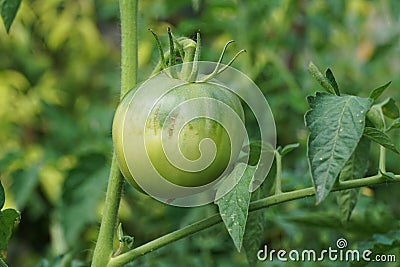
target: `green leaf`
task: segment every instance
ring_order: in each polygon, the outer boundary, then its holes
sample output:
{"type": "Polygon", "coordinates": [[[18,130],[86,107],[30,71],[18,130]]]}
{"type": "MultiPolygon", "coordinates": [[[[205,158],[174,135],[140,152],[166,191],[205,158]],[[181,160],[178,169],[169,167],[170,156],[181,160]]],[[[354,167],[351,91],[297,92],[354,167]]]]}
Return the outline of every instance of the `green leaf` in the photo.
{"type": "Polygon", "coordinates": [[[19,221],[20,215],[16,210],[12,209],[6,209],[0,212],[0,257],[4,259],[6,256],[7,249],[7,245],[12,233],[15,223],[19,221]]]}
{"type": "MultiPolygon", "coordinates": [[[[362,252],[368,250],[372,252],[372,254],[368,256],[371,260],[375,259],[375,255],[398,255],[398,248],[400,248],[400,230],[396,229],[388,232],[384,234],[374,234],[373,237],[367,240],[360,242],[357,247],[357,250],[362,252]]],[[[364,261],[361,256],[359,261],[353,261],[350,266],[354,267],[355,266],[369,266],[370,262],[364,261]]],[[[384,265],[379,265],[382,266],[384,265]]]]}
{"type": "Polygon", "coordinates": [[[398,154],[400,154],[399,150],[397,149],[391,140],[390,137],[383,132],[378,129],[371,127],[365,127],[364,134],[364,136],[368,137],[371,141],[375,142],[392,151],[398,154]]]}
{"type": "Polygon", "coordinates": [[[333,74],[333,73],[329,67],[326,71],[325,75],[328,81],[331,85],[335,91],[336,95],[340,96],[340,91],[337,83],[333,74]]]}
{"type": "Polygon", "coordinates": [[[391,180],[396,179],[395,174],[391,172],[383,172],[380,170],[379,169],[380,174],[385,178],[389,180],[391,180]]]}
{"type": "MultiPolygon", "coordinates": [[[[363,177],[367,171],[368,167],[369,154],[370,150],[370,141],[366,137],[362,137],[360,141],[355,150],[350,158],[346,163],[339,176],[339,181],[345,181],[352,180],[363,177]]],[[[343,224],[347,223],[350,219],[353,210],[356,205],[359,191],[359,189],[350,189],[337,192],[336,197],[341,213],[342,214],[341,219],[343,224]]]]}
{"type": "Polygon", "coordinates": [[[398,118],[394,120],[386,131],[387,132],[388,132],[394,129],[400,128],[400,118],[398,118]]]}
{"type": "Polygon", "coordinates": [[[380,97],[383,92],[390,86],[391,82],[390,80],[389,82],[375,89],[370,93],[369,98],[376,100],[376,99],[380,97]]]}
{"type": "Polygon", "coordinates": [[[340,172],[353,153],[362,136],[365,123],[366,114],[370,108],[373,101],[370,99],[347,95],[338,96],[325,93],[317,93],[315,97],[307,97],[311,108],[305,115],[306,126],[310,129],[310,134],[308,140],[308,158],[311,174],[316,192],[317,204],[321,202],[329,193],[334,183],[340,172]]]}
{"type": "Polygon", "coordinates": [[[3,20],[3,22],[7,32],[9,32],[9,30],[15,17],[21,2],[21,0],[1,0],[0,3],[0,14],[3,20]]]}
{"type": "Polygon", "coordinates": [[[392,119],[396,119],[399,118],[400,115],[399,110],[393,98],[388,98],[382,105],[382,111],[385,116],[392,119]]]}
{"type": "Polygon", "coordinates": [[[291,144],[287,145],[279,152],[281,156],[282,157],[289,153],[295,149],[299,147],[300,144],[298,143],[293,143],[295,144],[291,144]]]}
{"type": "Polygon", "coordinates": [[[385,124],[382,111],[380,105],[376,104],[378,105],[373,105],[369,111],[368,110],[367,116],[368,120],[377,128],[383,130],[385,126],[385,124]]]}
{"type": "Polygon", "coordinates": [[[332,94],[336,94],[335,90],[327,79],[314,64],[313,62],[310,62],[308,66],[308,69],[310,73],[323,88],[328,92],[332,94]]]}
{"type": "Polygon", "coordinates": [[[0,181],[0,211],[3,207],[5,202],[5,194],[4,189],[2,185],[1,180],[0,181]]]}
{"type": "MultiPolygon", "coordinates": [[[[264,231],[264,225],[265,223],[264,214],[262,210],[249,213],[247,221],[244,235],[243,240],[243,247],[246,254],[246,257],[250,267],[256,266],[257,261],[258,263],[257,253],[261,244],[264,231]]],[[[262,189],[261,187],[254,191],[251,196],[251,200],[254,201],[262,198],[262,189]]]]}
{"type": "Polygon", "coordinates": [[[41,168],[41,163],[35,162],[30,166],[23,169],[19,169],[15,171],[12,175],[13,182],[11,186],[11,191],[12,191],[15,203],[18,209],[22,211],[28,203],[28,200],[31,199],[33,194],[35,194],[35,189],[38,184],[38,173],[40,166],[41,168]]]}
{"type": "Polygon", "coordinates": [[[230,183],[234,181],[238,181],[232,190],[216,201],[219,208],[219,212],[228,232],[232,239],[238,251],[240,252],[243,240],[248,212],[251,194],[249,188],[256,168],[252,166],[248,166],[243,163],[238,163],[233,170],[228,176],[224,182],[230,183]]]}
{"type": "Polygon", "coordinates": [[[98,205],[98,202],[104,195],[106,188],[108,173],[105,156],[101,154],[89,154],[80,157],[77,161],[81,163],[68,173],[63,186],[62,197],[62,203],[57,210],[68,244],[72,246],[76,241],[84,227],[89,223],[95,222],[97,219],[96,209],[98,205]]]}

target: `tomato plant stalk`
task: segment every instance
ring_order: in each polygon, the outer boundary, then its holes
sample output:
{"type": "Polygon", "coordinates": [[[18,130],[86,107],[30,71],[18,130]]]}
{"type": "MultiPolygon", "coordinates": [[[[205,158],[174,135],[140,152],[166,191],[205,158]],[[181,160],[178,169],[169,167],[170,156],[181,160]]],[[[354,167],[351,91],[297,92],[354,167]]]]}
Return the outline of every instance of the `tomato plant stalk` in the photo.
{"type": "MultiPolygon", "coordinates": [[[[113,254],[113,242],[115,229],[117,224],[118,212],[122,191],[123,184],[124,180],[119,170],[118,164],[114,152],[112,159],[108,185],[107,190],[105,203],[98,238],[94,252],[92,266],[99,267],[107,266],[113,254]]],[[[138,52],[137,45],[137,24],[138,0],[119,0],[120,7],[121,25],[121,94],[120,92],[121,99],[137,82],[137,71],[138,61],[137,56],[138,52]]]]}

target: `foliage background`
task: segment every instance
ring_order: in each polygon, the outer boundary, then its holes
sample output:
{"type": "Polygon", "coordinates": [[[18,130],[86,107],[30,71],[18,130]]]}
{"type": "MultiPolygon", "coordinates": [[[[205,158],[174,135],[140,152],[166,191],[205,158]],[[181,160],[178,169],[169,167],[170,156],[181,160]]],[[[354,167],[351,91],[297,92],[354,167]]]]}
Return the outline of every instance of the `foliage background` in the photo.
{"type": "MultiPolygon", "coordinates": [[[[11,238],[8,257],[11,266],[56,266],[62,254],[74,258],[73,266],[82,266],[90,260],[97,234],[111,155],[111,127],[113,112],[118,102],[119,82],[119,23],[118,1],[106,0],[83,0],[69,1],[25,0],[22,4],[9,35],[0,26],[0,178],[7,191],[6,207],[14,207],[22,212],[22,220],[11,238]]],[[[236,40],[236,45],[228,51],[227,58],[240,48],[246,48],[248,53],[237,60],[233,65],[252,78],[265,94],[275,116],[279,145],[298,142],[302,146],[285,158],[283,188],[287,190],[311,185],[306,158],[307,129],[304,125],[304,114],[308,109],[305,97],[319,89],[318,85],[307,72],[307,64],[311,60],[322,68],[331,67],[343,92],[367,96],[370,90],[392,79],[392,85],[385,94],[400,100],[400,16],[400,4],[397,0],[365,1],[296,1],[292,0],[274,1],[206,0],[183,1],[152,0],[140,1],[139,20],[139,81],[147,78],[158,59],[154,39],[147,29],[153,28],[167,45],[166,28],[171,25],[175,35],[194,36],[197,30],[201,30],[203,46],[202,60],[216,60],[224,44],[231,39],[236,40]]],[[[399,228],[400,209],[397,197],[399,185],[363,188],[351,221],[346,225],[341,224],[339,211],[333,194],[319,206],[314,206],[314,198],[284,204],[265,210],[266,226],[263,243],[274,249],[311,249],[320,250],[333,246],[338,238],[345,237],[351,248],[379,233],[399,228]]],[[[214,205],[188,209],[166,206],[125,186],[120,216],[125,232],[133,235],[138,245],[216,212],[214,205]]],[[[141,266],[246,266],[245,254],[237,252],[221,224],[210,229],[161,249],[140,259],[141,266]]],[[[388,151],[388,170],[399,173],[398,157],[388,151]]],[[[377,147],[375,147],[369,170],[372,175],[377,169],[377,147]]],[[[279,266],[284,264],[275,261],[267,266],[279,266]]],[[[392,252],[400,257],[399,248],[393,248],[392,252]]],[[[399,145],[400,136],[392,136],[399,145]]],[[[314,266],[311,262],[299,266],[314,266]]]]}

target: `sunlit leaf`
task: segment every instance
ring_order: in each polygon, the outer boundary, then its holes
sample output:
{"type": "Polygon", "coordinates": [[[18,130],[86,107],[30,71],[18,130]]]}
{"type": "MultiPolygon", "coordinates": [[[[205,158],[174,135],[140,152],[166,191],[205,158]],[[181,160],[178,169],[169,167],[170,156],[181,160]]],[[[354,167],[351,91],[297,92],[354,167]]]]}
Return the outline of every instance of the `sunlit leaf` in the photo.
{"type": "Polygon", "coordinates": [[[11,26],[13,22],[21,2],[21,0],[1,0],[0,3],[0,14],[3,20],[3,22],[7,32],[9,32],[11,26]]]}
{"type": "Polygon", "coordinates": [[[0,212],[0,257],[4,259],[7,251],[8,242],[11,236],[15,223],[19,220],[20,216],[19,212],[13,209],[6,209],[0,212]]]}

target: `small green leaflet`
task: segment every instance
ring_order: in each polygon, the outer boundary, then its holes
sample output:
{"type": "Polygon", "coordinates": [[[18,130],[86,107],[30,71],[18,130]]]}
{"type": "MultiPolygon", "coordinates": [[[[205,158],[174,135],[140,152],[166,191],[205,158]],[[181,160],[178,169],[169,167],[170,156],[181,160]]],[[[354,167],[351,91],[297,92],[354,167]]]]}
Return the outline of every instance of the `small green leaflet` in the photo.
{"type": "Polygon", "coordinates": [[[365,124],[365,117],[372,104],[373,100],[371,99],[348,95],[344,95],[338,96],[323,92],[318,92],[315,97],[307,97],[311,108],[306,114],[305,117],[306,126],[310,129],[310,134],[308,140],[308,149],[307,154],[311,172],[311,176],[315,187],[317,203],[318,204],[329,194],[336,179],[350,157],[353,153],[362,136],[365,124]]]}
{"type": "MultiPolygon", "coordinates": [[[[215,201],[219,208],[219,212],[228,232],[232,239],[238,251],[240,252],[242,245],[246,224],[251,194],[249,188],[256,168],[253,166],[248,166],[243,163],[238,163],[233,170],[223,182],[229,183],[238,181],[231,191],[215,201]]],[[[223,184],[221,188],[226,188],[223,184]]]]}
{"type": "Polygon", "coordinates": [[[390,80],[389,82],[375,89],[370,93],[369,98],[376,100],[389,86],[390,86],[391,82],[390,80]]]}
{"type": "Polygon", "coordinates": [[[387,132],[388,132],[394,129],[400,128],[400,118],[397,118],[397,119],[392,122],[392,123],[386,131],[387,132]]]}
{"type": "Polygon", "coordinates": [[[399,118],[400,114],[399,110],[393,98],[389,98],[383,102],[382,105],[382,111],[385,116],[392,119],[396,119],[399,118]]]}
{"type": "Polygon", "coordinates": [[[364,136],[368,137],[370,140],[375,142],[392,151],[398,154],[400,154],[399,150],[397,149],[391,140],[390,137],[383,132],[375,128],[371,127],[365,127],[364,134],[364,136]]]}
{"type": "Polygon", "coordinates": [[[8,33],[15,17],[21,2],[21,0],[0,0],[0,14],[3,20],[3,22],[7,32],[8,33]]]}
{"type": "Polygon", "coordinates": [[[325,75],[328,81],[334,89],[335,90],[335,94],[339,96],[340,96],[340,91],[337,83],[333,74],[333,73],[329,67],[326,71],[325,75]]]}
{"type": "Polygon", "coordinates": [[[287,145],[286,146],[279,150],[277,151],[280,153],[281,157],[283,157],[287,154],[294,150],[294,149],[298,148],[300,144],[298,143],[295,143],[287,145]]]}
{"type": "Polygon", "coordinates": [[[328,79],[323,75],[317,67],[318,66],[315,66],[313,62],[310,62],[308,66],[308,69],[310,73],[324,89],[328,92],[332,94],[336,94],[336,92],[335,90],[328,79]]]}
{"type": "MultiPolygon", "coordinates": [[[[370,142],[368,138],[362,137],[357,147],[350,158],[346,163],[340,174],[339,179],[341,181],[345,181],[352,180],[363,177],[367,171],[368,167],[368,163],[370,151],[370,142]]],[[[336,193],[336,198],[342,215],[341,220],[343,224],[347,223],[357,202],[358,194],[360,189],[348,189],[336,193]]]]}

